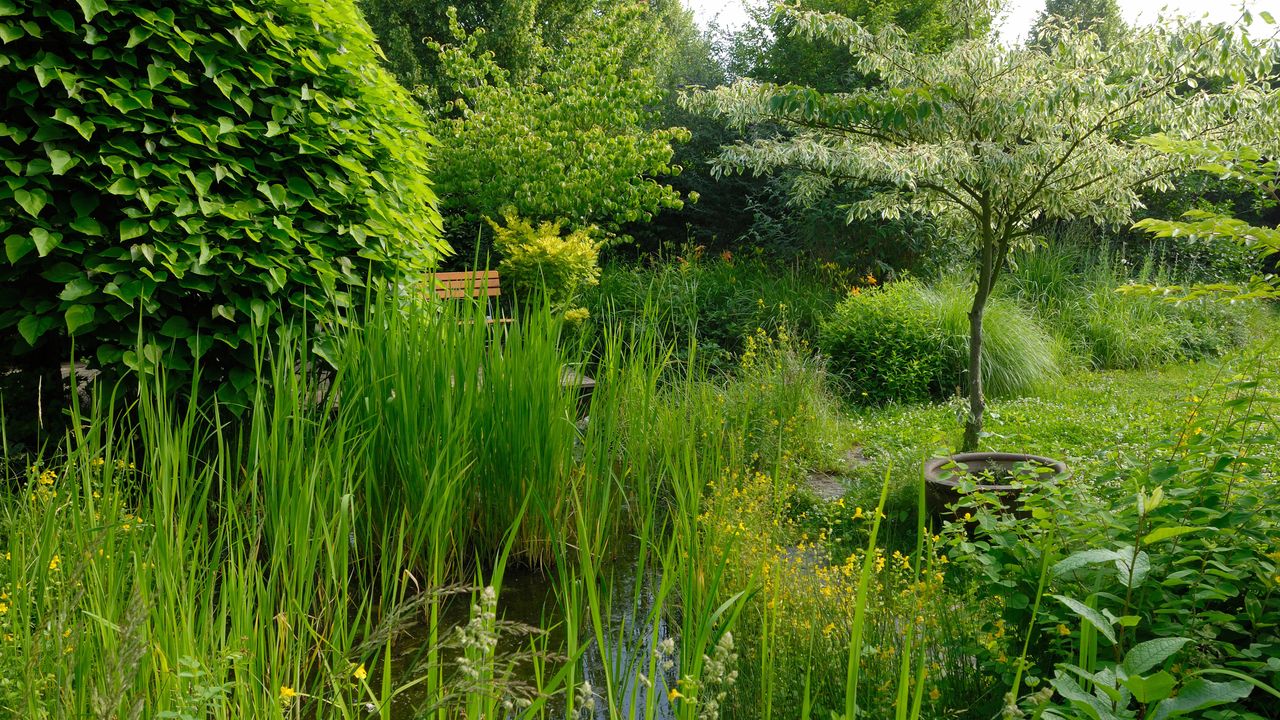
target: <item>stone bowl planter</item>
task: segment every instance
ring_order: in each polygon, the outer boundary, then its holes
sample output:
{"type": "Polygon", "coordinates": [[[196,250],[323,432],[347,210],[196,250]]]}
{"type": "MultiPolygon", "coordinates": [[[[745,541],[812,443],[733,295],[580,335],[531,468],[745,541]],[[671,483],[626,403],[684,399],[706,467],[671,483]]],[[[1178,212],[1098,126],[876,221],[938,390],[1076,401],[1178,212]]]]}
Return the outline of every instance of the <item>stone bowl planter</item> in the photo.
{"type": "Polygon", "coordinates": [[[943,517],[952,513],[948,508],[961,500],[964,494],[960,485],[977,484],[974,490],[997,495],[1006,510],[1016,515],[1020,514],[1020,493],[1027,488],[1053,482],[1066,476],[1069,471],[1065,463],[1046,457],[1019,453],[975,452],[931,458],[924,464],[924,476],[926,483],[926,504],[929,512],[936,517],[943,517]]]}

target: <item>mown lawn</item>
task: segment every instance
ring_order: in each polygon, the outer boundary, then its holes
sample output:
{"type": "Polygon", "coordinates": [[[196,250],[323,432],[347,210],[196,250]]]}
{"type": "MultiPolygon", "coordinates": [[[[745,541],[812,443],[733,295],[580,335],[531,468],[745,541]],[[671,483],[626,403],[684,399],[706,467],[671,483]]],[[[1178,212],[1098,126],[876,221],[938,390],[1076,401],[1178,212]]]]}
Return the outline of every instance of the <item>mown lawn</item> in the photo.
{"type": "MultiPolygon", "coordinates": [[[[1025,397],[989,399],[983,449],[1046,455],[1066,461],[1077,479],[1088,480],[1122,454],[1135,459],[1151,453],[1153,446],[1180,433],[1193,406],[1225,381],[1242,376],[1253,378],[1279,348],[1280,317],[1269,315],[1254,323],[1251,343],[1216,359],[1144,369],[1097,371],[1083,368],[1070,371],[1055,383],[1025,397]]],[[[959,446],[965,405],[959,399],[943,403],[900,405],[851,411],[849,432],[868,462],[846,469],[852,490],[847,501],[872,506],[886,472],[893,474],[895,489],[890,506],[903,509],[911,507],[922,463],[928,456],[959,446]]],[[[1275,377],[1259,377],[1262,381],[1275,384],[1275,377]]]]}

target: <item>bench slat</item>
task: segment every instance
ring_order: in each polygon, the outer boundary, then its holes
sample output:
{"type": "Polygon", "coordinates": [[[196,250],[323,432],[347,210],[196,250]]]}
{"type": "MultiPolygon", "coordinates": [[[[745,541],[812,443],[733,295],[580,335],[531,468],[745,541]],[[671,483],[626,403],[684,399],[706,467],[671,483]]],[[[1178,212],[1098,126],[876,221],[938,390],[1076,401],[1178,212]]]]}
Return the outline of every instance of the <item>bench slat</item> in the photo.
{"type": "Polygon", "coordinates": [[[475,272],[448,272],[435,274],[432,279],[432,283],[437,296],[443,299],[460,299],[470,297],[497,297],[501,295],[499,271],[490,270],[475,272]]]}

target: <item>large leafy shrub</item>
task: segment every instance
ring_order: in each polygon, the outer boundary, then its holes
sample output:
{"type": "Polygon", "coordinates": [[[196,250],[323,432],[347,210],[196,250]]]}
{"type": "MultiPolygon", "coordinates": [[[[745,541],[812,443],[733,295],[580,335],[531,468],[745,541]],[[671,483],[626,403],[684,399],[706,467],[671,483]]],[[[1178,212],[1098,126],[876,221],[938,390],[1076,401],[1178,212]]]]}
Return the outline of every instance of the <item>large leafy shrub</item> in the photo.
{"type": "Polygon", "coordinates": [[[564,220],[571,229],[594,224],[611,229],[623,223],[647,220],[663,208],[682,206],[678,192],[654,179],[680,172],[672,163],[672,142],[689,139],[683,128],[654,129],[657,117],[653,107],[661,97],[661,89],[652,67],[653,56],[666,46],[657,17],[638,4],[611,6],[603,2],[583,14],[561,48],[536,44],[528,68],[515,73],[499,65],[492,52],[483,51],[484,30],[469,33],[454,20],[451,27],[454,44],[433,43],[451,97],[432,126],[441,143],[437,157],[441,194],[450,212],[464,222],[476,223],[510,205],[522,216],[536,220],[564,220]]]}
{"type": "Polygon", "coordinates": [[[377,63],[371,34],[349,0],[319,0],[66,2],[0,0],[0,109],[0,159],[10,172],[0,186],[0,229],[7,257],[0,270],[0,328],[17,336],[0,351],[0,363],[37,350],[57,362],[65,361],[73,337],[79,353],[105,365],[149,365],[164,354],[167,368],[183,370],[199,358],[206,371],[225,371],[239,388],[251,382],[249,340],[304,312],[315,321],[331,321],[366,280],[431,265],[445,248],[425,165],[429,136],[409,97],[377,63]]]}

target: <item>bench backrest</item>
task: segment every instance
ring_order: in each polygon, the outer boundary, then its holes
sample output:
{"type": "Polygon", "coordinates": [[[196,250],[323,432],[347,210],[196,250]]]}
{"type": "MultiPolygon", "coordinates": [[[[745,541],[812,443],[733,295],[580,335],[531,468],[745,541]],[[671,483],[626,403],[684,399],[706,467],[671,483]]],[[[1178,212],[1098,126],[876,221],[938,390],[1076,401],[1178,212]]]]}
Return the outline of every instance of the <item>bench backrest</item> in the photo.
{"type": "Polygon", "coordinates": [[[471,297],[495,297],[500,296],[500,279],[498,271],[494,270],[480,271],[444,272],[435,274],[432,278],[432,286],[440,299],[459,299],[471,297]]]}

